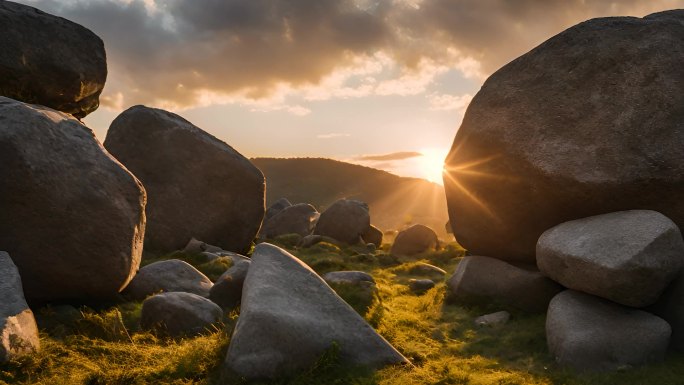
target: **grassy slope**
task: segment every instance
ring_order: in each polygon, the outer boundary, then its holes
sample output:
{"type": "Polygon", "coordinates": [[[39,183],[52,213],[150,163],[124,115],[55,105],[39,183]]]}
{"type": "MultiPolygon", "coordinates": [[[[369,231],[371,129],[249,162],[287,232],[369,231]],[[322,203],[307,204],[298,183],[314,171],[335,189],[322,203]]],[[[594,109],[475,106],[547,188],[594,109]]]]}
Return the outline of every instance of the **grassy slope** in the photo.
{"type": "MultiPolygon", "coordinates": [[[[307,250],[292,251],[320,273],[341,269],[359,269],[371,272],[379,283],[381,302],[372,306],[365,315],[381,334],[416,364],[414,368],[390,367],[375,373],[337,366],[333,350],[321,358],[320,362],[309,371],[296,378],[275,383],[291,384],[518,384],[678,384],[684,376],[683,356],[673,355],[664,364],[607,375],[595,376],[577,376],[557,368],[546,350],[544,335],[544,315],[530,316],[518,314],[507,324],[498,328],[477,328],[473,326],[474,317],[492,309],[471,309],[445,303],[443,282],[422,296],[411,294],[405,284],[413,275],[408,273],[411,262],[397,264],[380,251],[374,255],[367,254],[361,249],[340,250],[331,245],[323,244],[307,250]]],[[[239,384],[244,382],[234,378],[221,378],[220,367],[228,345],[228,337],[220,330],[206,336],[176,341],[158,338],[137,330],[140,304],[129,303],[85,313],[72,329],[52,328],[50,334],[43,332],[41,339],[43,348],[41,352],[0,366],[0,383],[24,384],[239,384]]],[[[424,256],[427,260],[452,272],[461,252],[452,246],[450,250],[424,256]]],[[[227,330],[234,323],[236,313],[227,318],[227,330]]],[[[42,309],[42,315],[51,310],[42,309]]]]}
{"type": "Polygon", "coordinates": [[[341,198],[361,199],[369,204],[374,224],[384,230],[399,229],[407,223],[421,223],[432,227],[443,238],[447,238],[444,226],[448,219],[445,195],[443,187],[422,179],[399,177],[387,172],[371,168],[323,158],[297,158],[293,159],[257,158],[251,161],[263,171],[267,181],[267,205],[282,197],[286,197],[293,203],[307,202],[312,204],[320,210],[324,209],[335,201],[341,198]]]}

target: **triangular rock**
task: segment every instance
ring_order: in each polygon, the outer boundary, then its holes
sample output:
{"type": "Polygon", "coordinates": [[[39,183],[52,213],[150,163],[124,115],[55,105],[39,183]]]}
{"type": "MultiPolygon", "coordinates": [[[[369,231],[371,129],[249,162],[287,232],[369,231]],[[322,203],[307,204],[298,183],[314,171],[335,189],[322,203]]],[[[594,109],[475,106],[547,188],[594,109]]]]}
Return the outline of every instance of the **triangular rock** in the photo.
{"type": "Polygon", "coordinates": [[[232,337],[225,363],[229,369],[246,378],[273,378],[291,374],[295,371],[311,367],[334,343],[338,344],[340,361],[345,364],[360,365],[377,368],[390,364],[408,363],[408,361],[347,304],[310,268],[294,256],[273,245],[262,243],[256,247],[252,257],[252,263],[244,284],[240,316],[232,337]]]}

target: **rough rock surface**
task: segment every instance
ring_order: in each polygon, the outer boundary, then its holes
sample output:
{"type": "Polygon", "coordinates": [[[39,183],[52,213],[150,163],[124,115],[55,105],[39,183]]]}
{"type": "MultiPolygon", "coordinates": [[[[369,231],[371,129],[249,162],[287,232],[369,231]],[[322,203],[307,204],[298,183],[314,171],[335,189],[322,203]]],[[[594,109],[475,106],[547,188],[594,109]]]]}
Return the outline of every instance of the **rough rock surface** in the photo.
{"type": "Polygon", "coordinates": [[[627,306],[642,307],[653,304],[667,286],[681,270],[684,265],[684,241],[678,227],[669,219],[658,212],[646,210],[632,210],[595,216],[567,222],[554,227],[543,233],[537,244],[537,263],[541,271],[547,276],[568,288],[599,296],[627,306]]]}
{"type": "Polygon", "coordinates": [[[356,200],[341,199],[337,201],[329,207],[321,214],[315,229],[314,234],[328,236],[342,242],[349,244],[355,244],[359,243],[362,234],[366,232],[370,225],[370,216],[368,207],[366,203],[356,200]]]}
{"type": "Polygon", "coordinates": [[[269,219],[284,209],[288,207],[292,206],[292,203],[287,199],[283,197],[277,200],[277,201],[267,208],[264,217],[264,221],[268,220],[269,219]]]}
{"type": "Polygon", "coordinates": [[[445,185],[451,223],[456,239],[473,254],[534,263],[535,242],[545,230],[566,221],[604,213],[638,208],[659,211],[684,228],[684,201],[681,197],[684,181],[684,97],[680,86],[684,81],[684,44],[684,10],[675,10],[642,17],[614,17],[589,20],[560,33],[494,73],[484,84],[470,104],[446,161],[445,185]]]}
{"type": "Polygon", "coordinates": [[[576,291],[567,290],[554,297],[549,306],[546,323],[546,332],[549,349],[559,364],[581,371],[610,371],[664,360],[668,345],[671,331],[667,322],[647,312],[622,306],[606,300],[576,291]]]}
{"type": "Polygon", "coordinates": [[[238,261],[216,280],[209,293],[209,298],[224,309],[233,309],[240,303],[244,281],[251,263],[252,262],[248,260],[238,261]]]}
{"type": "Polygon", "coordinates": [[[399,256],[409,256],[436,249],[439,243],[436,233],[430,228],[424,225],[419,224],[415,224],[406,229],[399,232],[391,248],[390,253],[399,256]]]}
{"type": "Polygon", "coordinates": [[[103,41],[92,32],[82,26],[62,18],[48,14],[32,7],[7,1],[0,1],[0,91],[0,95],[31,103],[39,104],[74,115],[81,118],[97,109],[99,105],[99,97],[104,86],[107,75],[106,56],[103,41]]]}
{"type": "Polygon", "coordinates": [[[372,225],[361,235],[365,243],[369,244],[374,244],[377,248],[381,247],[383,239],[383,231],[372,225]]]}
{"type": "Polygon", "coordinates": [[[227,250],[242,253],[247,252],[260,227],[264,212],[264,176],[251,162],[225,143],[198,128],[179,116],[169,112],[143,106],[135,106],[125,111],[112,122],[104,146],[144,183],[149,199],[147,211],[148,221],[146,247],[165,252],[181,249],[194,237],[227,250]]]}
{"type": "Polygon", "coordinates": [[[114,297],[128,282],[139,266],[145,229],[145,192],[139,181],[103,148],[91,131],[71,116],[40,106],[26,104],[0,96],[0,245],[11,255],[21,274],[26,298],[32,300],[105,299],[114,297]]]}
{"type": "Polygon", "coordinates": [[[269,239],[273,239],[281,235],[290,234],[298,234],[304,237],[310,235],[313,231],[320,215],[316,209],[309,204],[301,203],[284,208],[268,219],[264,221],[263,225],[260,231],[260,238],[269,239]]]}
{"type": "Polygon", "coordinates": [[[256,246],[252,259],[252,264],[244,284],[240,316],[231,340],[225,364],[229,369],[246,378],[278,378],[312,366],[321,355],[333,346],[333,341],[338,344],[340,361],[344,364],[358,364],[373,367],[379,367],[390,364],[407,363],[406,359],[381,337],[312,270],[295,257],[272,245],[263,243],[256,246]]]}
{"type": "Polygon", "coordinates": [[[141,300],[151,295],[161,292],[183,292],[192,293],[204,297],[208,297],[213,284],[211,280],[191,265],[181,260],[173,259],[172,260],[158,261],[145,266],[140,269],[123,292],[125,296],[134,300],[141,300]]]}
{"type": "Polygon", "coordinates": [[[455,301],[470,304],[487,304],[492,303],[529,312],[544,312],[552,298],[562,290],[561,286],[536,271],[528,271],[494,258],[479,256],[467,256],[460,261],[454,274],[447,282],[449,299],[455,301]]]}
{"type": "Polygon", "coordinates": [[[36,351],[40,348],[40,344],[38,330],[33,313],[26,303],[23,292],[21,278],[17,269],[7,252],[0,251],[0,307],[0,364],[16,357],[36,351]]]}
{"type": "Polygon", "coordinates": [[[187,244],[183,249],[183,252],[191,254],[201,254],[207,252],[216,254],[225,251],[217,246],[211,245],[201,241],[193,237],[187,244]]]}
{"type": "Polygon", "coordinates": [[[369,274],[365,272],[359,271],[337,271],[326,273],[323,277],[324,280],[329,283],[345,283],[368,282],[375,283],[374,278],[369,274]]]}
{"type": "Polygon", "coordinates": [[[141,328],[148,330],[153,330],[160,334],[175,337],[191,337],[209,332],[221,322],[224,313],[219,306],[205,298],[191,293],[177,292],[169,292],[156,295],[146,299],[143,303],[141,314],[141,328]]]}
{"type": "Polygon", "coordinates": [[[435,286],[435,282],[429,279],[410,279],[408,283],[409,283],[409,287],[413,292],[418,294],[423,293],[431,289],[435,286]]]}

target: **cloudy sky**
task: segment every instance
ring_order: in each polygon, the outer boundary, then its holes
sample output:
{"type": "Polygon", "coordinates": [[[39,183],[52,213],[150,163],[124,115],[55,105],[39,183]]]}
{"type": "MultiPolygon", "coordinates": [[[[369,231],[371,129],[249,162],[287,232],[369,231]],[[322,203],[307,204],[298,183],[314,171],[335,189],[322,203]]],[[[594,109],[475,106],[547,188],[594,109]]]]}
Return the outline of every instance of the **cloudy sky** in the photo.
{"type": "Polygon", "coordinates": [[[67,18],[90,28],[103,39],[107,50],[109,74],[99,110],[84,119],[102,140],[112,119],[123,110],[138,103],[172,110],[223,140],[247,156],[328,157],[385,169],[399,174],[439,179],[441,162],[452,141],[468,102],[489,74],[565,28],[589,18],[620,15],[641,16],[657,11],[684,7],[684,0],[620,1],[592,0],[26,0],[19,1],[67,18]]]}

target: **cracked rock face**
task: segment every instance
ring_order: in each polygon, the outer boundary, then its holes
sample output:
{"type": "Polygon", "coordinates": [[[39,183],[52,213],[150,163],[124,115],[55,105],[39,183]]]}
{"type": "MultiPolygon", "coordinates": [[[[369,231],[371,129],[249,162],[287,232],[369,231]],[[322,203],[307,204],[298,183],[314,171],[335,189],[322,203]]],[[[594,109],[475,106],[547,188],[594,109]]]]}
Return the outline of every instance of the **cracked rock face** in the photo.
{"type": "Polygon", "coordinates": [[[6,362],[13,358],[36,351],[40,346],[38,330],[34,317],[24,298],[21,279],[18,271],[8,253],[0,250],[0,297],[3,301],[0,301],[0,362],[6,362]]]}
{"type": "Polygon", "coordinates": [[[619,17],[593,19],[579,24],[557,35],[500,69],[489,78],[470,104],[446,161],[445,185],[451,225],[456,239],[473,254],[489,256],[511,261],[534,263],[535,242],[545,230],[566,221],[605,213],[639,208],[659,211],[684,228],[684,202],[681,198],[684,182],[684,94],[680,91],[684,76],[684,44],[684,11],[678,10],[649,15],[643,18],[619,17]]]}
{"type": "Polygon", "coordinates": [[[7,1],[0,1],[0,82],[0,95],[6,96],[29,103],[40,104],[82,118],[98,108],[100,95],[104,86],[107,75],[106,56],[103,41],[91,31],[82,26],[62,18],[48,14],[32,7],[7,1]]]}

